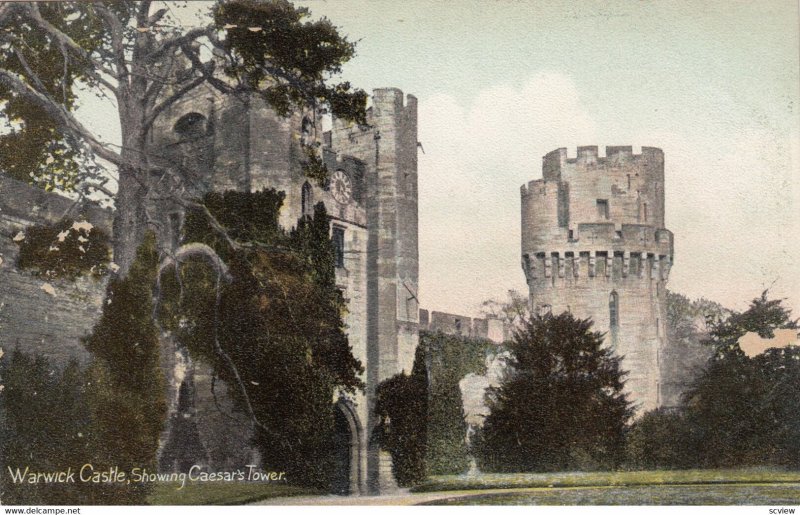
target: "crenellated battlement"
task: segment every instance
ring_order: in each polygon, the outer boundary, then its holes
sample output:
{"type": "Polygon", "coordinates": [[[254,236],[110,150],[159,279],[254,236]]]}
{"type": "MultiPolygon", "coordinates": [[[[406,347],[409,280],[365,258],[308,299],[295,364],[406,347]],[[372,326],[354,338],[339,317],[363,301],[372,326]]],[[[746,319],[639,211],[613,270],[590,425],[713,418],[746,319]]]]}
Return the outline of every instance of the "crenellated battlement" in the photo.
{"type": "Polygon", "coordinates": [[[558,184],[551,181],[547,181],[543,179],[531,180],[525,185],[521,185],[521,193],[522,197],[527,197],[539,195],[557,195],[559,190],[558,184]]]}
{"type": "Polygon", "coordinates": [[[378,88],[373,90],[372,105],[384,108],[391,106],[398,112],[405,109],[412,109],[416,110],[417,106],[417,98],[411,94],[405,95],[401,89],[397,88],[378,88]]]}
{"type": "Polygon", "coordinates": [[[562,171],[569,165],[595,166],[600,167],[644,163],[656,165],[663,164],[664,158],[663,152],[660,148],[652,147],[642,147],[640,154],[634,154],[632,146],[605,146],[605,156],[600,155],[599,146],[579,146],[574,157],[569,156],[567,148],[560,148],[547,153],[542,159],[543,176],[545,180],[560,180],[562,171]]]}

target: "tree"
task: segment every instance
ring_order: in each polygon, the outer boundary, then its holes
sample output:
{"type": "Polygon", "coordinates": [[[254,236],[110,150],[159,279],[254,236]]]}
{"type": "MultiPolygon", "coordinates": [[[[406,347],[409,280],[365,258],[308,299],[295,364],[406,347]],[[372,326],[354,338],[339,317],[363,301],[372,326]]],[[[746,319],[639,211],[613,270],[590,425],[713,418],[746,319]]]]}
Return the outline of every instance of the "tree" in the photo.
{"type": "Polygon", "coordinates": [[[489,390],[490,411],[477,444],[479,465],[482,470],[510,472],[529,471],[545,471],[613,467],[621,460],[624,444],[624,429],[632,413],[632,408],[623,391],[625,373],[620,369],[620,360],[603,343],[603,334],[591,331],[592,321],[575,319],[569,312],[558,315],[537,316],[526,320],[509,345],[513,358],[513,373],[498,387],[489,390]]]}
{"type": "MultiPolygon", "coordinates": [[[[20,155],[20,169],[35,169],[42,175],[62,173],[68,186],[75,183],[76,170],[67,168],[76,152],[110,163],[116,170],[117,191],[113,196],[115,207],[113,252],[121,278],[127,275],[150,222],[145,206],[148,192],[146,176],[156,169],[154,152],[148,137],[155,122],[169,107],[203,84],[230,95],[260,95],[281,115],[298,105],[328,105],[335,116],[365,122],[365,92],[351,88],[349,83],[328,84],[331,77],[339,73],[342,65],[354,55],[354,47],[327,19],[309,21],[309,10],[292,6],[287,0],[242,0],[214,3],[212,23],[185,31],[170,16],[170,8],[155,9],[153,1],[7,2],[0,4],[0,96],[7,119],[21,124],[26,140],[38,146],[20,155]],[[78,86],[116,103],[121,131],[121,146],[117,148],[103,142],[101,135],[74,116],[78,86]],[[53,152],[52,145],[66,145],[69,151],[53,152]],[[210,55],[200,51],[200,44],[216,50],[210,55]],[[184,73],[176,73],[176,67],[185,67],[184,73]],[[50,168],[40,169],[50,159],[50,168]]],[[[112,193],[96,182],[83,185],[88,189],[112,193]]]]}
{"type": "MultiPolygon", "coordinates": [[[[92,444],[92,465],[98,470],[116,467],[128,473],[135,467],[156,469],[155,457],[166,416],[166,404],[164,379],[160,364],[160,345],[157,328],[152,317],[155,279],[158,269],[158,255],[153,234],[149,231],[126,278],[113,277],[109,282],[101,318],[84,344],[94,357],[87,372],[88,381],[87,393],[91,424],[88,437],[92,444]]],[[[103,485],[93,489],[91,504],[142,504],[152,484],[134,483],[130,485],[103,485]]]]}
{"type": "Polygon", "coordinates": [[[184,238],[188,246],[202,244],[215,248],[228,264],[224,272],[229,278],[220,284],[220,270],[197,258],[162,268],[160,286],[163,293],[159,319],[197,359],[210,365],[214,375],[227,383],[240,409],[256,421],[254,441],[266,466],[286,472],[292,483],[328,488],[333,470],[334,393],[351,394],[364,386],[358,376],[364,369],[352,353],[341,316],[346,306],[335,281],[335,254],[329,235],[330,221],[322,203],[317,204],[313,218],[301,220],[297,228],[288,235],[278,224],[278,215],[284,194],[271,190],[253,193],[209,193],[203,203],[236,239],[254,245],[231,252],[224,240],[208,227],[208,218],[194,211],[186,218],[184,238]]]}
{"type": "Polygon", "coordinates": [[[486,317],[491,317],[496,318],[502,321],[510,327],[515,327],[530,316],[530,302],[527,296],[515,290],[508,290],[506,300],[499,300],[496,298],[489,299],[481,303],[481,314],[486,317]]]}
{"type": "Polygon", "coordinates": [[[382,448],[392,455],[393,474],[399,486],[408,487],[420,482],[427,477],[426,458],[427,445],[428,391],[427,372],[425,362],[425,350],[419,345],[416,352],[414,365],[411,374],[400,373],[381,382],[376,391],[375,412],[379,421],[375,429],[376,436],[382,448]]]}
{"type": "Polygon", "coordinates": [[[748,332],[755,332],[765,338],[773,337],[775,328],[797,328],[797,321],[791,319],[791,311],[783,306],[780,299],[769,299],[765,290],[761,296],[753,300],[748,310],[730,316],[713,324],[710,336],[705,342],[713,352],[705,371],[693,384],[686,396],[685,403],[689,421],[695,427],[702,442],[700,458],[705,466],[733,466],[767,464],[791,464],[797,467],[799,427],[796,408],[800,402],[800,365],[800,349],[794,347],[771,349],[753,358],[747,357],[739,347],[739,339],[748,332]]]}
{"type": "Polygon", "coordinates": [[[27,466],[32,472],[46,472],[67,470],[70,466],[74,471],[91,460],[91,442],[89,436],[89,417],[83,373],[76,362],[70,362],[62,371],[42,356],[32,356],[17,349],[0,362],[0,375],[3,387],[0,397],[0,462],[3,468],[0,478],[0,500],[6,504],[86,504],[90,498],[91,485],[80,483],[41,484],[15,483],[6,467],[23,472],[27,466]]]}

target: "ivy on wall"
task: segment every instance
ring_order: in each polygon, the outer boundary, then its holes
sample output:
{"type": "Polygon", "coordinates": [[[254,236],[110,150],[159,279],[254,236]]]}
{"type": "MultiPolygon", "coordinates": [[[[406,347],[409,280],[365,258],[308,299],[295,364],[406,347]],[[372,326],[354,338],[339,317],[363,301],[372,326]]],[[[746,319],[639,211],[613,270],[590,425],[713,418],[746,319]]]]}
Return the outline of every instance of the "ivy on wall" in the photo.
{"type": "Polygon", "coordinates": [[[64,219],[56,223],[47,225],[34,225],[27,228],[25,232],[14,237],[19,245],[18,268],[32,271],[47,278],[59,278],[74,279],[81,275],[87,274],[98,277],[107,274],[110,258],[110,248],[109,237],[107,233],[88,222],[64,219]]]}
{"type": "Polygon", "coordinates": [[[376,412],[379,418],[378,433],[382,447],[392,455],[395,478],[400,486],[409,486],[420,482],[428,475],[460,474],[467,471],[470,463],[470,451],[465,440],[467,428],[464,416],[463,401],[459,384],[466,375],[472,373],[481,375],[486,373],[486,355],[499,347],[489,340],[472,338],[435,332],[421,331],[412,375],[398,374],[382,382],[377,389],[376,412]]]}
{"type": "Polygon", "coordinates": [[[212,248],[226,264],[229,281],[218,281],[220,272],[201,259],[183,262],[178,269],[162,273],[160,320],[189,351],[193,358],[209,364],[216,375],[227,383],[239,409],[257,420],[254,440],[266,467],[285,472],[289,484],[328,488],[335,468],[333,452],[335,391],[351,394],[364,386],[359,376],[364,369],[352,353],[342,318],[346,308],[342,292],[336,287],[334,248],[329,236],[330,224],[322,202],[316,206],[314,216],[300,221],[296,229],[287,233],[278,225],[278,215],[285,194],[271,190],[250,193],[210,193],[204,199],[204,205],[237,244],[235,248],[210,226],[207,215],[197,210],[187,213],[182,240],[184,244],[202,243],[212,248]]]}
{"type": "Polygon", "coordinates": [[[485,375],[487,353],[497,350],[497,346],[489,340],[432,332],[420,331],[420,346],[425,353],[429,379],[428,434],[426,461],[429,473],[433,475],[452,474],[459,474],[467,471],[470,463],[470,452],[465,440],[467,427],[464,417],[463,402],[459,382],[468,374],[485,375]]]}

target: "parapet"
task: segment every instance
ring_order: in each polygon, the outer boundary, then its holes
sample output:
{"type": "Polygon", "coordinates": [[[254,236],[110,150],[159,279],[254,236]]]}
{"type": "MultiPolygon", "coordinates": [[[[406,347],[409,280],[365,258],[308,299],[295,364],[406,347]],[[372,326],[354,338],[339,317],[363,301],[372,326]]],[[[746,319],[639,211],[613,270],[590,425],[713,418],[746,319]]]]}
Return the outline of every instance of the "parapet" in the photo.
{"type": "Polygon", "coordinates": [[[545,180],[559,180],[561,176],[561,171],[569,164],[591,165],[618,164],[633,162],[640,160],[659,163],[663,163],[664,157],[663,151],[659,148],[653,147],[642,147],[641,154],[633,154],[633,146],[605,146],[605,156],[599,156],[599,146],[578,146],[575,158],[569,158],[567,148],[560,148],[552,151],[543,156],[542,171],[545,180]]]}
{"type": "Polygon", "coordinates": [[[420,330],[424,330],[469,338],[488,339],[498,344],[502,343],[510,337],[511,327],[506,323],[496,318],[473,318],[462,315],[419,309],[420,330]]]}
{"type": "Polygon", "coordinates": [[[527,185],[523,184],[520,189],[522,198],[533,195],[553,195],[555,196],[559,194],[559,187],[557,182],[544,179],[539,179],[535,180],[529,181],[527,185]]]}
{"type": "Polygon", "coordinates": [[[389,106],[393,106],[398,111],[408,108],[416,109],[417,105],[417,98],[410,94],[404,97],[404,94],[402,90],[398,88],[378,88],[373,90],[372,102],[374,106],[381,106],[382,110],[389,106]]]}

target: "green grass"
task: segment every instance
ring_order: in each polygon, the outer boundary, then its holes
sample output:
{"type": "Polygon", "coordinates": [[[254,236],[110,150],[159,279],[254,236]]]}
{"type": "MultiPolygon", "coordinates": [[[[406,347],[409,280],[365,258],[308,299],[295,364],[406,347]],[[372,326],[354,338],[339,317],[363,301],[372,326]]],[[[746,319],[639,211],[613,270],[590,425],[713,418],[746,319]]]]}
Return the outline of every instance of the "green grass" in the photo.
{"type": "Polygon", "coordinates": [[[757,468],[759,469],[740,469],[656,471],[592,472],[536,473],[502,474],[481,474],[474,476],[437,476],[413,488],[411,492],[426,492],[464,490],[531,488],[594,487],[619,486],[680,485],[700,485],[774,483],[800,483],[800,471],[785,471],[757,468]]]}
{"type": "Polygon", "coordinates": [[[676,485],[617,487],[587,487],[556,489],[542,489],[538,491],[514,492],[495,494],[484,494],[450,498],[422,503],[424,505],[757,505],[790,506],[800,504],[800,485],[717,484],[719,485],[676,485]]]}
{"type": "Polygon", "coordinates": [[[269,498],[303,495],[319,495],[324,493],[317,490],[279,484],[239,482],[189,482],[184,488],[178,489],[181,483],[158,483],[148,498],[148,504],[155,505],[239,505],[269,498]]]}

